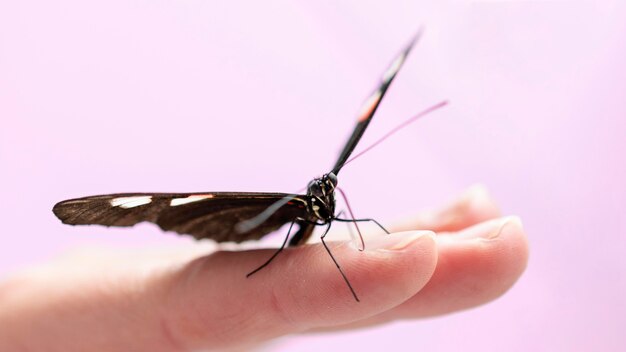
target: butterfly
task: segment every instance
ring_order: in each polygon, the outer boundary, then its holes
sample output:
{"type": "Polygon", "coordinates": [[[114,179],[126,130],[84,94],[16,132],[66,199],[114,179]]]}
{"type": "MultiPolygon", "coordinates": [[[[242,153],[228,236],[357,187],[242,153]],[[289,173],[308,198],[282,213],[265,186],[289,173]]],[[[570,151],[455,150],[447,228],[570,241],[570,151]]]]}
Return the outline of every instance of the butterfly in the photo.
{"type": "MultiPolygon", "coordinates": [[[[281,247],[262,265],[247,275],[252,275],[269,264],[285,247],[289,240],[289,246],[301,245],[310,238],[316,226],[327,225],[320,239],[356,300],[360,301],[358,296],[324,240],[333,221],[338,221],[354,223],[372,221],[388,233],[386,229],[373,219],[355,219],[348,204],[351,219],[340,218],[335,212],[335,190],[346,197],[338,186],[337,176],[344,166],[356,157],[350,158],[393,80],[421,35],[421,30],[410,41],[385,71],[378,85],[365,101],[360,111],[356,125],[332,169],[323,175],[310,181],[304,194],[245,192],[158,193],[123,193],[91,196],[61,201],[53,207],[53,212],[64,224],[77,225],[132,226],[141,222],[155,223],[163,230],[192,236],[197,239],[211,239],[217,242],[257,240],[289,223],[289,230],[281,247]],[[297,232],[291,236],[294,224],[298,226],[297,232]]],[[[442,106],[444,101],[417,115],[414,119],[442,106]]],[[[364,244],[361,236],[362,249],[364,244]]]]}

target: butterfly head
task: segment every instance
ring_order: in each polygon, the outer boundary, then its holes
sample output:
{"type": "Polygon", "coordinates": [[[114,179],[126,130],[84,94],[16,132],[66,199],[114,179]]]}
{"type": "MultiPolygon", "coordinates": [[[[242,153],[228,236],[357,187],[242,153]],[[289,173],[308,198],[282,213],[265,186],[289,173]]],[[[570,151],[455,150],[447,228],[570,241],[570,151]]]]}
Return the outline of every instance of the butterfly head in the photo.
{"type": "Polygon", "coordinates": [[[334,173],[330,172],[318,178],[316,178],[310,182],[307,188],[307,196],[308,194],[311,209],[316,216],[321,220],[328,221],[332,219],[334,215],[335,205],[334,191],[338,183],[336,175],[334,173]]]}

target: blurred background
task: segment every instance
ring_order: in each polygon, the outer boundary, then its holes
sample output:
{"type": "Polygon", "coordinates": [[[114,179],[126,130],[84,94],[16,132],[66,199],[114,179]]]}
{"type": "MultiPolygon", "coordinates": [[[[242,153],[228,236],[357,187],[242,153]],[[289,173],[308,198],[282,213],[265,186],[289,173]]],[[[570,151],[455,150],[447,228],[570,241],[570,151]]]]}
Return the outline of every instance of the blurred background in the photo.
{"type": "Polygon", "coordinates": [[[144,224],[130,230],[62,226],[50,211],[53,204],[62,199],[101,193],[140,191],[297,191],[313,177],[328,171],[351,130],[357,110],[393,57],[421,25],[426,33],[399,74],[360,145],[361,149],[413,114],[445,98],[451,105],[407,128],[344,169],[340,181],[358,215],[374,217],[384,223],[443,203],[474,183],[485,183],[506,214],[520,214],[530,237],[531,255],[527,272],[509,293],[487,306],[434,319],[401,322],[377,328],[346,333],[287,337],[263,346],[263,350],[393,350],[621,351],[626,348],[623,332],[626,321],[626,140],[626,5],[619,1],[281,1],[246,1],[230,2],[139,0],[124,1],[26,0],[0,2],[0,216],[0,277],[84,245],[142,248],[191,241],[144,224]]]}

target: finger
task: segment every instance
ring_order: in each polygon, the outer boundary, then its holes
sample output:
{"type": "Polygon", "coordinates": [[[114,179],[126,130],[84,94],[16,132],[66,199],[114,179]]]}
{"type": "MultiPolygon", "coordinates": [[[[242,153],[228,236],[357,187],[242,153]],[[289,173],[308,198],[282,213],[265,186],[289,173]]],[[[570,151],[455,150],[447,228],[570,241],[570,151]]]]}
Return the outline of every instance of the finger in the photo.
{"type": "Polygon", "coordinates": [[[94,261],[73,255],[77,260],[72,262],[72,258],[63,258],[51,264],[26,270],[0,284],[0,351],[76,351],[99,350],[105,351],[124,350],[140,351],[145,350],[155,351],[172,350],[171,346],[161,332],[159,321],[155,314],[152,286],[162,267],[134,266],[136,258],[129,259],[118,255],[110,256],[107,263],[101,252],[94,261]]]}
{"type": "Polygon", "coordinates": [[[329,243],[330,248],[341,264],[361,298],[361,303],[355,302],[322,246],[318,244],[286,250],[270,266],[249,279],[244,276],[273,253],[270,249],[242,252],[220,252],[191,261],[165,265],[152,254],[144,260],[136,255],[130,259],[115,255],[113,263],[101,255],[92,263],[85,265],[84,257],[72,266],[70,257],[58,265],[39,268],[0,285],[0,350],[28,349],[53,351],[78,350],[194,350],[205,348],[244,346],[273,337],[320,326],[345,324],[372,316],[396,306],[412,296],[423,287],[433,273],[436,263],[436,252],[433,234],[429,232],[411,232],[382,237],[379,244],[372,243],[367,252],[361,252],[346,243],[329,243]],[[68,331],[72,332],[73,339],[65,338],[68,331]],[[103,265],[100,271],[94,268],[99,264],[103,265]]]}
{"type": "Polygon", "coordinates": [[[270,266],[248,279],[243,275],[257,266],[271,255],[273,251],[263,250],[243,252],[222,252],[195,260],[164,281],[166,296],[161,302],[165,302],[162,314],[169,334],[176,343],[186,349],[215,348],[225,347],[235,341],[244,345],[282,335],[324,326],[340,325],[368,318],[397,306],[414,295],[429,281],[436,264],[436,251],[431,232],[400,233],[382,237],[378,243],[371,243],[363,253],[345,242],[329,243],[332,253],[336,257],[362,301],[355,301],[339,273],[321,244],[286,249],[270,266]]]}
{"type": "Polygon", "coordinates": [[[485,187],[481,185],[474,185],[464,192],[460,197],[439,209],[419,213],[411,218],[394,227],[392,232],[413,230],[418,229],[430,230],[436,232],[446,232],[459,231],[465,228],[490,219],[496,218],[500,216],[500,212],[495,202],[490,196],[485,187]]]}
{"type": "Polygon", "coordinates": [[[516,217],[506,217],[485,222],[460,232],[455,236],[439,236],[437,241],[442,260],[440,262],[432,279],[425,288],[402,306],[396,309],[399,314],[410,317],[420,317],[438,315],[472,307],[488,302],[502,295],[516,282],[526,268],[528,257],[528,243],[520,220],[516,217]],[[448,299],[442,299],[445,293],[448,299]]]}
{"type": "Polygon", "coordinates": [[[438,262],[434,274],[426,286],[410,299],[395,308],[371,318],[338,328],[345,329],[374,325],[398,319],[412,319],[440,315],[474,307],[492,301],[510,289],[526,268],[528,256],[528,246],[526,236],[518,217],[506,217],[485,222],[466,229],[455,234],[437,236],[438,262]]]}

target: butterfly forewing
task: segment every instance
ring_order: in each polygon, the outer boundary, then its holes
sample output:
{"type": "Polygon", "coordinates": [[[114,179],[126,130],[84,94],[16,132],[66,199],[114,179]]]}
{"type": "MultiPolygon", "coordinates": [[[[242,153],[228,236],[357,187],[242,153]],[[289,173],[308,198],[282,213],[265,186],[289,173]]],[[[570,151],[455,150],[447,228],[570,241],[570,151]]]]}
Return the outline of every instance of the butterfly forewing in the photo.
{"type": "Polygon", "coordinates": [[[305,196],[292,196],[282,193],[207,192],[203,193],[130,193],[93,196],[63,201],[54,206],[53,213],[65,223],[73,225],[94,224],[109,226],[132,226],[141,222],[153,222],[164,230],[190,235],[198,239],[209,238],[219,242],[228,241],[240,242],[260,238],[294,219],[307,217],[305,196]],[[234,229],[236,224],[254,217],[273,204],[286,197],[292,197],[261,225],[243,233],[234,229]]]}
{"type": "Polygon", "coordinates": [[[379,105],[393,80],[402,66],[408,55],[421,35],[421,31],[419,31],[400,54],[393,60],[388,68],[383,75],[379,84],[377,87],[364,102],[358,115],[358,121],[352,133],[334,165],[332,172],[337,175],[352,153],[363,135],[367,127],[375,113],[379,105]]]}

